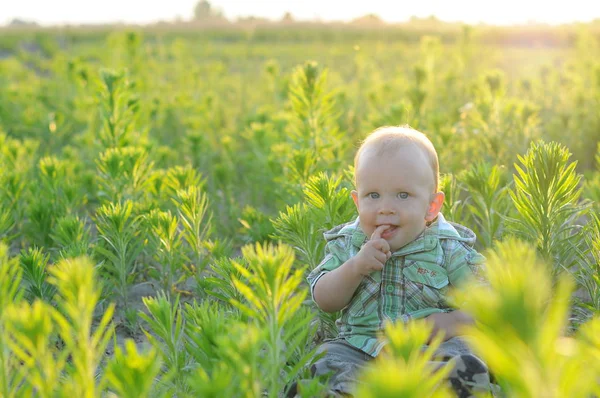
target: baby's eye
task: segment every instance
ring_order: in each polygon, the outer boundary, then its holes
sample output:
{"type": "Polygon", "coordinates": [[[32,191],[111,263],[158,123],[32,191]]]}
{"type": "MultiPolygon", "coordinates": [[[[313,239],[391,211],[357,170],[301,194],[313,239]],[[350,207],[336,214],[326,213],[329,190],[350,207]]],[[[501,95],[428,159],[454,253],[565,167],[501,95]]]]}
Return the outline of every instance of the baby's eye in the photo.
{"type": "Polygon", "coordinates": [[[400,192],[399,194],[398,192],[398,197],[401,199],[407,199],[409,195],[407,192],[400,192]]]}
{"type": "Polygon", "coordinates": [[[367,196],[372,199],[375,199],[379,198],[379,194],[375,192],[372,192],[367,195],[367,196]]]}

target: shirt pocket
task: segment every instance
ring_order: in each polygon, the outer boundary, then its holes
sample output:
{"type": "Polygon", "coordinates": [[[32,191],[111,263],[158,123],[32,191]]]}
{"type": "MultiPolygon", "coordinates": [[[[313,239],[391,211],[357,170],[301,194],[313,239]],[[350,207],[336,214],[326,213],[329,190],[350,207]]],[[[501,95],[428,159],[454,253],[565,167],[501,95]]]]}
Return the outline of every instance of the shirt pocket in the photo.
{"type": "Polygon", "coordinates": [[[448,290],[449,282],[448,274],[445,268],[433,262],[419,261],[421,262],[414,262],[403,269],[403,274],[407,281],[407,291],[415,309],[432,308],[446,308],[446,294],[448,290]]]}

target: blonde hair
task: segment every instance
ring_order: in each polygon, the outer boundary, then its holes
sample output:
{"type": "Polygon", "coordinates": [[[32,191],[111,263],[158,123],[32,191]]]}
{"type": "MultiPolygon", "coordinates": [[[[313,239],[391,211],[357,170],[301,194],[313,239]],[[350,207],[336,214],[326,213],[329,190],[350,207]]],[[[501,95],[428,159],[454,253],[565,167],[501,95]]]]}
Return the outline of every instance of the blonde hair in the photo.
{"type": "Polygon", "coordinates": [[[434,192],[437,192],[439,187],[439,163],[437,153],[433,145],[426,135],[406,125],[404,126],[387,126],[379,127],[367,136],[362,142],[354,158],[354,167],[356,172],[358,165],[359,159],[366,148],[373,148],[378,156],[391,153],[408,144],[414,144],[422,150],[429,160],[430,165],[433,173],[434,188],[434,192]]]}

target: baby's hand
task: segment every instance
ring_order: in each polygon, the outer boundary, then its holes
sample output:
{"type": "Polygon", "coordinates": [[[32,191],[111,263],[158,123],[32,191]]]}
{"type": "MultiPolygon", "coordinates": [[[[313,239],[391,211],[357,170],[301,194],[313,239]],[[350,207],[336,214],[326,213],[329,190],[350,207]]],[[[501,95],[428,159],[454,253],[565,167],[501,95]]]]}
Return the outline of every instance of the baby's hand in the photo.
{"type": "Polygon", "coordinates": [[[461,335],[461,330],[464,325],[470,325],[474,323],[473,318],[465,312],[458,310],[447,313],[435,313],[428,316],[426,320],[432,323],[433,327],[429,340],[429,344],[437,334],[442,334],[443,338],[443,342],[453,337],[461,335]]]}
{"type": "Polygon", "coordinates": [[[369,241],[364,244],[362,248],[356,256],[356,268],[359,273],[364,276],[374,271],[378,271],[382,270],[386,262],[391,256],[390,247],[387,241],[380,236],[385,230],[389,228],[389,225],[381,225],[375,229],[369,241]]]}

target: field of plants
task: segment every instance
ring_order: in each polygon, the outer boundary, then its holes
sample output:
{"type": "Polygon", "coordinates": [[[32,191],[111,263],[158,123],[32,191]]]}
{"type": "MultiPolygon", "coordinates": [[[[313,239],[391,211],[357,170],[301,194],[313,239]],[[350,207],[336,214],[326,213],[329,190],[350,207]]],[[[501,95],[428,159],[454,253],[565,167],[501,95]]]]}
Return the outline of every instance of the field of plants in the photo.
{"type": "MultiPolygon", "coordinates": [[[[377,126],[407,124],[427,134],[439,151],[445,218],[470,227],[478,235],[478,248],[486,255],[489,289],[468,289],[468,310],[479,322],[465,332],[476,351],[488,364],[505,397],[600,397],[600,34],[598,28],[584,25],[565,33],[556,27],[552,34],[561,41],[520,40],[514,32],[507,43],[468,26],[451,32],[357,29],[297,29],[285,28],[216,30],[6,30],[0,32],[0,397],[281,397],[297,381],[299,397],[323,397],[327,380],[308,377],[317,344],[336,333],[335,314],[321,313],[310,299],[305,278],[324,256],[323,232],[357,216],[350,194],[353,178],[352,160],[359,141],[377,126]]],[[[418,322],[386,328],[387,351],[362,377],[357,397],[453,397],[442,380],[447,368],[433,375],[427,364],[433,352],[416,349],[427,341],[430,325],[418,322]]]]}

